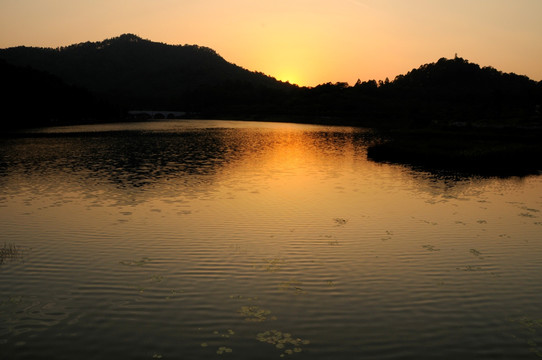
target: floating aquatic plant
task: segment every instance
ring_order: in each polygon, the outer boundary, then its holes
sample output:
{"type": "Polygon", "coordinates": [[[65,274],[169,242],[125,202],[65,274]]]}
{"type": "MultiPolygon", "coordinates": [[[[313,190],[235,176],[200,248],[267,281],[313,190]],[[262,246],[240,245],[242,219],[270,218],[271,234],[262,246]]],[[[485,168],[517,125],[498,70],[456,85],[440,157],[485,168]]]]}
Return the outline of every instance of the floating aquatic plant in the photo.
{"type": "Polygon", "coordinates": [[[120,261],[120,264],[127,266],[143,266],[152,260],[147,257],[144,257],[139,260],[134,260],[120,261]]]}
{"type": "Polygon", "coordinates": [[[422,245],[422,247],[429,251],[440,251],[440,249],[436,248],[432,245],[422,245]]]}
{"type": "Polygon", "coordinates": [[[455,268],[458,270],[469,271],[477,271],[482,270],[482,267],[478,266],[468,265],[463,267],[459,267],[455,268]]]}
{"type": "Polygon", "coordinates": [[[168,300],[172,297],[180,293],[184,292],[183,290],[173,289],[170,290],[170,295],[169,295],[164,298],[168,300]]]}
{"type": "Polygon", "coordinates": [[[223,346],[219,347],[219,348],[216,353],[219,355],[221,355],[225,353],[232,353],[233,351],[232,349],[224,346],[223,346]]]}
{"type": "Polygon", "coordinates": [[[333,221],[338,225],[336,226],[341,226],[346,224],[348,221],[347,219],[341,218],[334,218],[333,221]]]}
{"type": "Polygon", "coordinates": [[[518,323],[521,325],[524,332],[523,336],[525,341],[529,345],[530,351],[534,353],[538,357],[542,358],[542,347],[535,341],[540,339],[540,333],[538,332],[542,330],[542,319],[534,319],[526,317],[522,317],[513,321],[518,323]]]}
{"type": "Polygon", "coordinates": [[[0,300],[0,306],[19,305],[23,303],[23,296],[17,295],[19,296],[11,296],[5,300],[0,300]]]}
{"type": "Polygon", "coordinates": [[[284,350],[280,355],[280,357],[285,357],[285,355],[290,355],[302,352],[302,346],[311,344],[309,340],[304,340],[300,338],[295,338],[289,333],[284,333],[280,331],[274,330],[270,330],[257,334],[257,339],[258,341],[274,345],[277,349],[284,350]]]}
{"type": "Polygon", "coordinates": [[[19,296],[21,295],[17,296],[12,296],[9,298],[9,302],[13,304],[21,304],[23,301],[23,296],[19,296]]]}
{"type": "Polygon", "coordinates": [[[223,338],[229,338],[234,335],[235,335],[235,333],[232,329],[228,329],[226,332],[222,333],[221,332],[217,330],[213,331],[214,336],[215,335],[219,335],[223,338]]]}
{"type": "MultiPolygon", "coordinates": [[[[235,335],[235,331],[231,329],[227,329],[226,331],[222,332],[217,330],[213,331],[213,335],[221,337],[223,339],[228,339],[232,336],[235,335]]],[[[216,352],[219,356],[225,353],[231,353],[232,349],[225,346],[220,346],[216,352]]],[[[210,346],[207,342],[203,342],[199,345],[203,348],[206,348],[210,346]]]]}
{"type": "Polygon", "coordinates": [[[159,274],[158,275],[154,275],[149,278],[150,281],[159,283],[163,281],[164,280],[164,276],[159,274]]]}
{"type": "Polygon", "coordinates": [[[257,296],[251,297],[246,298],[241,295],[230,295],[229,298],[232,299],[239,300],[244,299],[248,301],[257,301],[258,299],[258,297],[257,296]]]}
{"type": "Polygon", "coordinates": [[[532,319],[527,317],[523,317],[517,320],[520,324],[522,324],[525,329],[532,333],[536,333],[539,329],[542,329],[542,319],[532,319]]]}
{"type": "Polygon", "coordinates": [[[238,313],[244,316],[246,321],[262,322],[268,320],[268,319],[272,320],[276,320],[276,317],[272,316],[272,317],[268,316],[271,315],[271,310],[263,309],[258,306],[242,306],[238,313]]]}
{"type": "Polygon", "coordinates": [[[382,237],[381,240],[384,241],[390,240],[392,239],[393,233],[392,231],[386,230],[386,236],[382,237]]]}
{"type": "Polygon", "coordinates": [[[524,206],[519,208],[521,208],[521,209],[531,212],[536,212],[534,213],[540,212],[540,210],[533,208],[531,208],[524,206]]]}
{"type": "Polygon", "coordinates": [[[292,292],[297,295],[301,294],[305,294],[307,292],[301,287],[302,283],[294,279],[284,282],[280,283],[279,285],[279,289],[283,291],[288,291],[292,292]]]}
{"type": "Polygon", "coordinates": [[[281,265],[282,263],[283,265],[284,261],[283,259],[279,257],[274,257],[276,258],[269,258],[263,259],[264,264],[253,266],[257,269],[269,272],[276,272],[280,270],[281,269],[281,265]]]}
{"type": "Polygon", "coordinates": [[[4,263],[4,261],[9,260],[14,261],[12,260],[22,259],[23,253],[23,251],[21,247],[11,244],[9,244],[5,243],[0,249],[0,264],[4,263]]]}
{"type": "Polygon", "coordinates": [[[437,222],[433,222],[426,220],[422,220],[420,221],[426,224],[429,224],[433,226],[439,225],[438,224],[437,222]]]}
{"type": "Polygon", "coordinates": [[[475,256],[481,258],[482,253],[479,251],[475,249],[470,249],[470,253],[471,253],[475,256]]]}

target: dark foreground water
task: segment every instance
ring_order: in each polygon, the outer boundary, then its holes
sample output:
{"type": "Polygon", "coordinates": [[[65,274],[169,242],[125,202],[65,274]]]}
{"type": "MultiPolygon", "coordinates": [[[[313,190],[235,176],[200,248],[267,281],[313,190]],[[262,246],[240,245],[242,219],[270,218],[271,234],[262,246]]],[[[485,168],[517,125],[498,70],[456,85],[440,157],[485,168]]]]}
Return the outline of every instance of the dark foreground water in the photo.
{"type": "Polygon", "coordinates": [[[542,355],[542,176],[500,179],[434,175],[400,166],[377,164],[366,160],[367,134],[362,130],[301,125],[203,121],[174,121],[166,122],[45,129],[40,136],[0,139],[0,359],[348,359],[535,359],[542,355]]]}

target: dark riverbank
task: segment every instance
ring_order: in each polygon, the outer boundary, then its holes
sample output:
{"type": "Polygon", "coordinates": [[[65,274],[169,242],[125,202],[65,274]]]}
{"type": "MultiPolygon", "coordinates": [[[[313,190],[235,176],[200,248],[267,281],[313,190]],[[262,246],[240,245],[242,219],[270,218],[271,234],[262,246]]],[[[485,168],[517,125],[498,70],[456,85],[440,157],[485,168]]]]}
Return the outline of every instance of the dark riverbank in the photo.
{"type": "Polygon", "coordinates": [[[368,148],[368,158],[374,161],[406,164],[438,170],[450,170],[485,175],[521,175],[537,173],[542,169],[542,129],[502,128],[498,129],[476,128],[428,128],[413,130],[392,130],[380,131],[380,140],[368,148]]]}

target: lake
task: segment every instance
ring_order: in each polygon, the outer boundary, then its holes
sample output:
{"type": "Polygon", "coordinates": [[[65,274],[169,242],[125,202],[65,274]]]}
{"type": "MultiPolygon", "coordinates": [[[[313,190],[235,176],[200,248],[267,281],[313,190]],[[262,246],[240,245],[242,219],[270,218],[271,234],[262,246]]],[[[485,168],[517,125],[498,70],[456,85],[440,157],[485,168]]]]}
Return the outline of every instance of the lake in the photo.
{"type": "Polygon", "coordinates": [[[372,135],[365,129],[279,123],[175,120],[154,122],[47,128],[0,140],[0,359],[522,359],[542,358],[542,176],[492,178],[430,172],[404,166],[371,162],[365,155],[372,135]]]}

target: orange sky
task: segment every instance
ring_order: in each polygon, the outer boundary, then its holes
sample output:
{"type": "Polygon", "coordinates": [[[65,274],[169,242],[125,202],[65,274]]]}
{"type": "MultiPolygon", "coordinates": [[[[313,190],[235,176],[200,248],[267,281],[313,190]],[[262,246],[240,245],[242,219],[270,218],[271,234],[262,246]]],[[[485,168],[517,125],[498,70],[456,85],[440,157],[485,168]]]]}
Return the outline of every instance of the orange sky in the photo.
{"type": "Polygon", "coordinates": [[[250,70],[260,71],[279,79],[310,86],[326,82],[346,81],[352,85],[358,78],[362,80],[393,78],[425,63],[437,61],[440,57],[453,58],[455,54],[484,66],[492,66],[502,71],[527,75],[535,80],[542,80],[542,0],[180,0],[0,0],[0,48],[22,45],[31,46],[56,47],[87,41],[99,41],[126,33],[134,33],[146,39],[173,44],[196,44],[213,48],[227,60],[250,70]]]}

